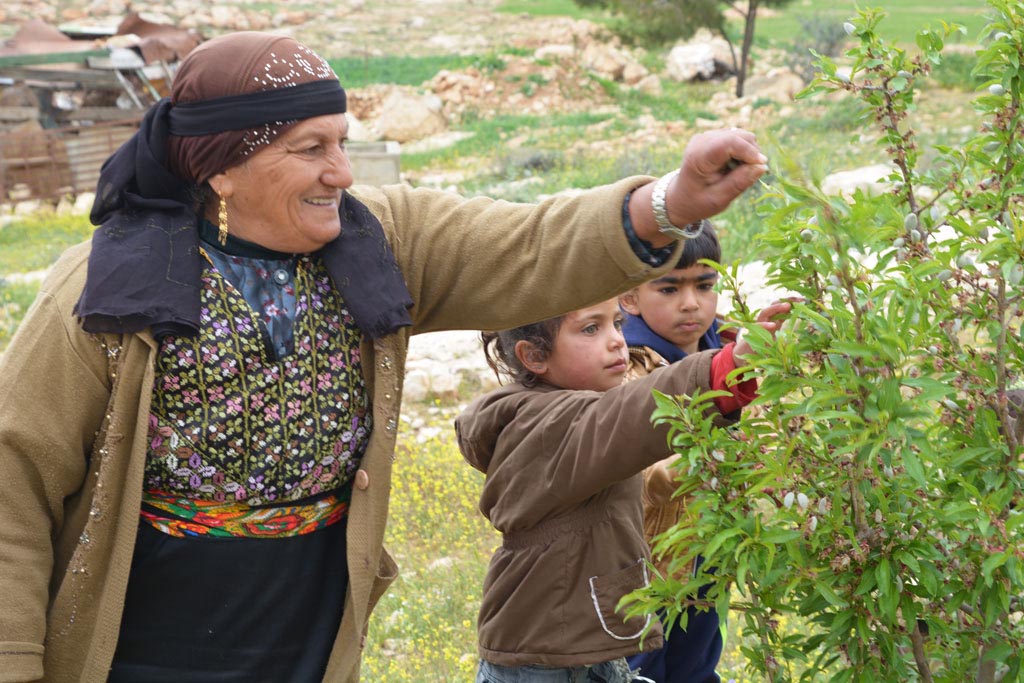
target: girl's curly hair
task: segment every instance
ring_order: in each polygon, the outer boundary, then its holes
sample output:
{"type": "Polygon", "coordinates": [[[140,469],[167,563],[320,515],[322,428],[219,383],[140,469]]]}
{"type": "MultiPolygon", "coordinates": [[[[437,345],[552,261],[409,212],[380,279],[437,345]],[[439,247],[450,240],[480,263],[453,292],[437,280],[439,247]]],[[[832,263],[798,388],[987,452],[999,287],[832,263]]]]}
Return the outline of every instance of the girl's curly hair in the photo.
{"type": "Polygon", "coordinates": [[[501,382],[503,377],[522,384],[527,387],[535,386],[539,381],[538,377],[524,367],[515,354],[516,344],[520,341],[528,341],[546,357],[551,353],[558,331],[565,316],[563,315],[510,329],[494,332],[482,332],[481,337],[487,362],[501,382]]]}

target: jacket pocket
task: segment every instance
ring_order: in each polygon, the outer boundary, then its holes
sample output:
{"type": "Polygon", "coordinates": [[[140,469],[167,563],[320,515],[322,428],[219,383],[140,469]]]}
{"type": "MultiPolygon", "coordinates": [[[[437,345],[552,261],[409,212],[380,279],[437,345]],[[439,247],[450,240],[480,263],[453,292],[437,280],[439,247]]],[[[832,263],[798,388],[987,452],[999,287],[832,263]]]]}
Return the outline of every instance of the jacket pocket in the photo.
{"type": "Polygon", "coordinates": [[[380,598],[381,598],[389,586],[398,576],[399,569],[397,564],[387,551],[386,548],[382,548],[381,556],[377,572],[370,591],[370,600],[368,613],[372,612],[380,598]]]}
{"type": "Polygon", "coordinates": [[[627,568],[614,573],[602,576],[593,576],[589,578],[590,592],[594,608],[603,629],[608,635],[617,640],[632,640],[640,637],[651,621],[651,615],[646,615],[646,618],[638,616],[625,619],[622,612],[616,612],[616,607],[622,597],[636,589],[647,586],[649,582],[646,565],[643,558],[639,558],[636,563],[627,568]]]}

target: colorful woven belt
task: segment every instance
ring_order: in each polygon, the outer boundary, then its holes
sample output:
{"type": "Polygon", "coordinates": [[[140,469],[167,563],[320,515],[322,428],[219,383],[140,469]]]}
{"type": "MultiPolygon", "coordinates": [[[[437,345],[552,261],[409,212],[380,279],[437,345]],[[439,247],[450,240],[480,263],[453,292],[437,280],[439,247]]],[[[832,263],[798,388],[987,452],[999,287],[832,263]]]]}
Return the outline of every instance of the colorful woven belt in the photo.
{"type": "Polygon", "coordinates": [[[308,534],[341,521],[347,513],[350,494],[328,496],[309,504],[272,507],[254,507],[241,503],[227,503],[183,498],[159,491],[144,491],[141,518],[159,531],[178,538],[203,536],[214,537],[280,538],[308,534]]]}

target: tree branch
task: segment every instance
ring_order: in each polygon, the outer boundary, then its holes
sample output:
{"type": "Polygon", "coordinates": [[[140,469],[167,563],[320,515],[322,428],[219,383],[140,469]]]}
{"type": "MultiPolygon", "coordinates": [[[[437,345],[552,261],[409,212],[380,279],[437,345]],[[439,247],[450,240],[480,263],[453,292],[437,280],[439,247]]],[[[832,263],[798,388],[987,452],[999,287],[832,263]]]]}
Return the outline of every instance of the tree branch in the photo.
{"type": "Polygon", "coordinates": [[[914,627],[910,634],[913,647],[914,658],[923,683],[932,683],[932,676],[926,655],[924,649],[924,637],[920,629],[920,623],[916,621],[914,627]]]}
{"type": "Polygon", "coordinates": [[[991,645],[987,643],[982,645],[979,652],[978,671],[976,678],[976,683],[995,683],[996,663],[991,659],[986,659],[986,655],[991,649],[991,645]]]}

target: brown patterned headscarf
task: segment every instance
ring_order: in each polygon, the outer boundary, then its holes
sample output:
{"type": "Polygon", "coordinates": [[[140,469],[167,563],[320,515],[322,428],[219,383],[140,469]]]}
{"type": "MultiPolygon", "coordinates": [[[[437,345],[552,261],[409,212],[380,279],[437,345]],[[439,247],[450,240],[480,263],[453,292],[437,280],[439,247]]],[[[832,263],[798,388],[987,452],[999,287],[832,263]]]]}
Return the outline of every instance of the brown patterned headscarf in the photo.
{"type": "MultiPolygon", "coordinates": [[[[212,39],[191,52],[179,68],[171,95],[150,107],[136,133],[103,163],[90,218],[98,227],[93,236],[85,286],[75,310],[87,332],[127,334],[149,328],[157,339],[166,334],[193,334],[199,329],[202,260],[197,227],[196,186],[253,155],[302,119],[345,112],[345,94],[331,68],[313,52],[290,38],[255,32],[241,32],[212,39]]],[[[345,191],[340,209],[341,234],[318,252],[358,326],[368,337],[379,338],[411,323],[409,309],[413,303],[380,222],[368,208],[345,191]]]]}
{"type": "Polygon", "coordinates": [[[198,184],[241,162],[308,116],[345,112],[345,100],[336,75],[326,61],[309,48],[288,37],[249,31],[225,35],[203,43],[189,54],[182,64],[173,81],[168,160],[170,169],[182,178],[198,184]],[[280,98],[257,95],[280,90],[280,98]],[[314,107],[303,112],[302,98],[314,107]],[[183,115],[191,110],[192,116],[186,120],[183,115]],[[280,118],[269,120],[267,114],[280,118]]]}

